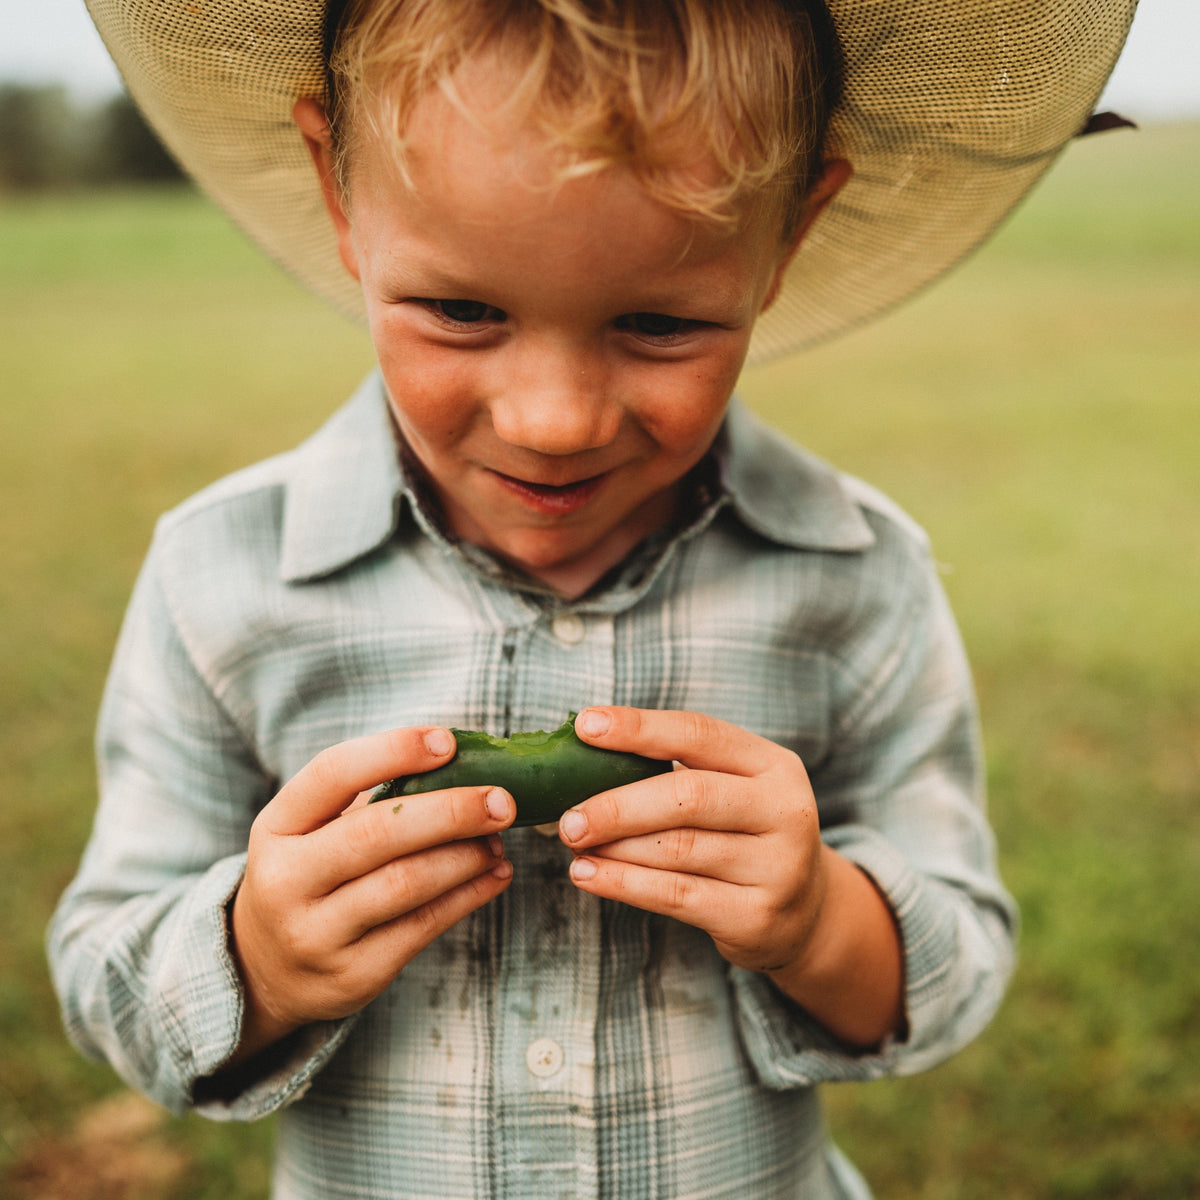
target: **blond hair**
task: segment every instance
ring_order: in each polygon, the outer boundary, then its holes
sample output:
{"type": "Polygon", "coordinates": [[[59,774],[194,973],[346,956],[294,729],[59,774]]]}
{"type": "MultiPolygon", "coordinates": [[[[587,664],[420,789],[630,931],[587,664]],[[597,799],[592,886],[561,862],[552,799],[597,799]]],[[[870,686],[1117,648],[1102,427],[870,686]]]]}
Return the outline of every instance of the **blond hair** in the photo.
{"type": "Polygon", "coordinates": [[[351,0],[332,4],[326,33],[330,122],[343,186],[355,142],[366,131],[393,139],[401,170],[408,114],[421,96],[437,86],[454,96],[452,77],[459,65],[486,50],[497,50],[518,72],[509,103],[559,151],[561,179],[621,165],[630,169],[653,197],[681,212],[723,223],[735,222],[750,200],[770,198],[772,210],[782,210],[785,238],[803,213],[805,196],[820,173],[829,112],[836,102],[840,62],[835,34],[818,0],[351,0]],[[716,172],[689,170],[701,162],[715,165],[716,172]]]}

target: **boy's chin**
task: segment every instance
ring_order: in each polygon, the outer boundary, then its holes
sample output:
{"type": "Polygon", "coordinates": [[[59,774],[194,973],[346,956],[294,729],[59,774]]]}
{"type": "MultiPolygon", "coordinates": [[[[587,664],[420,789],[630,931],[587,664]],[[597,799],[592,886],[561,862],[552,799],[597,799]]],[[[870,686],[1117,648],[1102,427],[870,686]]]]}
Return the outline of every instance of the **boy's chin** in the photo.
{"type": "Polygon", "coordinates": [[[630,509],[610,510],[605,513],[579,513],[563,519],[546,516],[499,529],[474,521],[458,525],[457,534],[483,547],[518,570],[568,596],[579,596],[621,561],[650,534],[671,520],[675,510],[676,488],[674,484],[630,509]]]}
{"type": "Polygon", "coordinates": [[[571,537],[560,531],[538,530],[504,540],[504,544],[493,547],[493,552],[511,566],[568,597],[580,596],[624,558],[632,546],[627,545],[619,530],[601,538],[571,537]]]}

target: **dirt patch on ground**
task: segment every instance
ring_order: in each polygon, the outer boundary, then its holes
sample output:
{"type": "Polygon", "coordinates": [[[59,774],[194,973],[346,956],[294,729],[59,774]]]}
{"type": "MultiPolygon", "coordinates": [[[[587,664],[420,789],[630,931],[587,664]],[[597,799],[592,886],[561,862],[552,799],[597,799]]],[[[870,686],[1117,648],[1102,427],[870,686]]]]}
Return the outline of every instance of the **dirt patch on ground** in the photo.
{"type": "Polygon", "coordinates": [[[4,1178],[4,1194],[12,1200],[163,1200],[173,1194],[173,1186],[189,1166],[186,1156],[167,1142],[163,1135],[166,1113],[134,1092],[123,1092],[85,1110],[73,1131],[67,1135],[37,1139],[28,1145],[4,1178]]]}

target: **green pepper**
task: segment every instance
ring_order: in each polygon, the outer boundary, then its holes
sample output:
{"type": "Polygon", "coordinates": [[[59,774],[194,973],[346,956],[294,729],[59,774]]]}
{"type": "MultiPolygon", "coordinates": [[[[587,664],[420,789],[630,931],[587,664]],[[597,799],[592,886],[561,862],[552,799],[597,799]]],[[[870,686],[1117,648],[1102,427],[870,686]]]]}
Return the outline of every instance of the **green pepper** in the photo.
{"type": "Polygon", "coordinates": [[[371,797],[372,802],[454,787],[496,785],[509,791],[518,806],[514,827],[556,822],[566,810],[594,794],[672,770],[670,762],[594,747],[580,740],[574,729],[575,712],[570,714],[564,724],[552,731],[518,732],[505,739],[477,731],[450,729],[458,745],[455,757],[443,766],[427,772],[399,777],[380,786],[371,797]]]}

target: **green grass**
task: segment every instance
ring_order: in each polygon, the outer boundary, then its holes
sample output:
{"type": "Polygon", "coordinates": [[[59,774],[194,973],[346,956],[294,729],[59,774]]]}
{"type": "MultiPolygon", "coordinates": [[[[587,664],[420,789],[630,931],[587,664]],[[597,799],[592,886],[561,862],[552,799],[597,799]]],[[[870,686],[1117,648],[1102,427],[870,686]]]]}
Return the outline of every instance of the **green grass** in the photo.
{"type": "Polygon", "coordinates": [[[975,665],[988,747],[992,812],[1006,878],[1023,906],[1022,964],[1008,1002],[988,1035],[947,1066],[925,1077],[833,1094],[833,1129],[885,1197],[1200,1197],[1200,980],[1193,964],[1200,937],[1200,608],[1200,128],[1109,135],[1076,145],[1000,235],[969,265],[880,325],[753,376],[747,388],[760,409],[812,447],[890,492],[929,529],[975,665]]]}
{"type": "MultiPolygon", "coordinates": [[[[829,1090],[832,1128],[883,1198],[1200,1198],[1200,820],[1200,220],[1200,126],[1113,133],[1079,143],[977,258],[888,319],[804,356],[753,371],[742,389],[754,406],[812,448],[888,491],[929,529],[976,668],[987,739],[992,809],[1006,877],[1024,910],[1021,964],[1010,996],[992,1029],[956,1059],[924,1077],[829,1090]]],[[[90,729],[122,608],[157,513],[217,475],[295,442],[313,428],[370,364],[367,341],[263,261],[204,203],[185,191],[0,204],[0,500],[0,549],[9,568],[0,585],[0,771],[6,799],[0,818],[0,1194],[18,1187],[35,1156],[70,1145],[77,1121],[117,1087],[108,1069],[84,1062],[64,1043],[42,961],[42,928],[86,838],[93,802],[90,729]]],[[[265,1195],[270,1126],[224,1127],[189,1119],[151,1134],[194,1165],[171,1184],[120,1195],[244,1200],[265,1195]]]]}
{"type": "MultiPolygon", "coordinates": [[[[0,905],[6,915],[0,945],[0,1195],[4,1170],[50,1136],[69,1129],[89,1104],[114,1089],[110,1071],[82,1061],[64,1042],[42,960],[42,932],[54,901],[73,871],[95,807],[90,740],[106,666],[128,594],[157,514],[212,478],[294,443],[310,431],[371,363],[368,341],[264,262],[208,205],[185,190],[48,199],[0,207],[0,374],[6,393],[0,412],[0,551],[10,570],[0,580],[0,782],[9,801],[0,810],[0,905]]],[[[162,1195],[182,1199],[265,1195],[268,1126],[230,1130],[193,1119],[169,1131],[199,1165],[162,1195]]]]}

